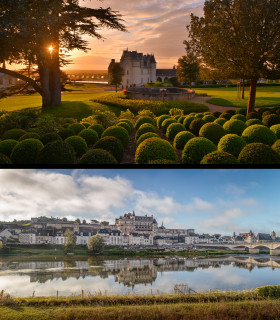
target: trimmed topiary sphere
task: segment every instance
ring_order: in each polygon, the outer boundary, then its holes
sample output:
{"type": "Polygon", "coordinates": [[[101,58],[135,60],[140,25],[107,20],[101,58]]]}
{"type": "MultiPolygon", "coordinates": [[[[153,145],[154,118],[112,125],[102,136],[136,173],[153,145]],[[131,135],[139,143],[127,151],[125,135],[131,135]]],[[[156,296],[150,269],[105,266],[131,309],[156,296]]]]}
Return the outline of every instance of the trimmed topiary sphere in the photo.
{"type": "Polygon", "coordinates": [[[19,140],[19,138],[25,134],[26,134],[26,131],[22,129],[20,129],[14,128],[16,129],[12,129],[5,131],[2,137],[3,141],[4,140],[8,139],[19,140]]]}
{"type": "Polygon", "coordinates": [[[270,130],[278,137],[276,138],[280,139],[280,124],[277,124],[272,126],[271,125],[270,130]]]}
{"type": "Polygon", "coordinates": [[[65,129],[63,129],[57,133],[61,136],[61,138],[64,140],[69,137],[72,136],[76,135],[75,134],[74,131],[70,130],[72,129],[67,128],[65,129]]]}
{"type": "Polygon", "coordinates": [[[183,150],[182,155],[182,163],[185,164],[200,164],[200,163],[204,156],[208,154],[217,150],[215,144],[211,141],[203,137],[196,137],[188,141],[183,150]]]}
{"type": "Polygon", "coordinates": [[[262,121],[265,126],[270,127],[274,125],[280,124],[280,116],[275,114],[270,114],[272,115],[268,115],[263,118],[262,121]]]}
{"type": "Polygon", "coordinates": [[[217,119],[212,115],[205,115],[202,119],[207,123],[213,122],[217,119]]]}
{"type": "Polygon", "coordinates": [[[11,154],[13,149],[19,142],[13,139],[8,139],[0,142],[0,153],[6,155],[8,157],[10,157],[11,154]]]}
{"type": "Polygon", "coordinates": [[[178,120],[179,123],[183,124],[186,117],[187,116],[181,116],[178,120]]]}
{"type": "Polygon", "coordinates": [[[24,140],[29,139],[31,138],[40,140],[40,135],[35,132],[27,132],[26,134],[22,135],[19,139],[19,141],[23,141],[24,140]]]}
{"type": "Polygon", "coordinates": [[[277,140],[277,136],[268,128],[266,126],[260,125],[253,125],[244,130],[242,134],[242,138],[246,141],[247,144],[251,143],[255,143],[257,142],[266,144],[270,146],[277,140]]]}
{"type": "Polygon", "coordinates": [[[42,164],[74,164],[75,160],[75,151],[73,147],[68,143],[64,141],[57,140],[49,143],[42,149],[37,158],[37,163],[42,164]]]}
{"type": "Polygon", "coordinates": [[[120,119],[120,122],[124,122],[128,124],[129,124],[129,125],[131,129],[131,131],[132,131],[134,127],[132,122],[130,120],[126,119],[120,119]]]}
{"type": "Polygon", "coordinates": [[[99,139],[99,137],[96,131],[91,129],[84,129],[78,134],[84,139],[88,145],[92,145],[96,143],[99,139]]]}
{"type": "Polygon", "coordinates": [[[265,115],[271,114],[270,113],[270,109],[268,108],[259,108],[259,110],[254,112],[258,112],[258,114],[260,118],[261,120],[262,118],[262,116],[264,112],[269,111],[269,113],[265,115]]]}
{"type": "Polygon", "coordinates": [[[245,116],[246,118],[247,113],[247,109],[245,108],[240,108],[236,110],[236,114],[241,114],[245,116]]]}
{"type": "Polygon", "coordinates": [[[262,115],[262,119],[263,119],[267,116],[273,114],[273,111],[271,110],[267,110],[263,112],[262,115]]]}
{"type": "Polygon", "coordinates": [[[185,131],[185,126],[183,124],[177,123],[172,123],[174,124],[170,124],[168,128],[167,127],[166,135],[168,139],[173,140],[179,132],[184,131],[185,131]]]}
{"type": "Polygon", "coordinates": [[[197,113],[195,116],[195,118],[200,119],[201,119],[205,116],[204,115],[203,113],[197,113]]]}
{"type": "Polygon", "coordinates": [[[260,114],[258,112],[254,111],[252,112],[251,112],[246,115],[246,119],[248,120],[253,119],[260,119],[260,114]]]}
{"type": "Polygon", "coordinates": [[[126,129],[129,135],[130,135],[131,131],[131,128],[129,124],[125,122],[121,122],[123,121],[119,122],[115,125],[118,126],[120,126],[126,129]]]}
{"type": "Polygon", "coordinates": [[[202,126],[206,124],[206,122],[202,119],[194,119],[189,126],[190,131],[196,136],[200,135],[199,134],[199,132],[202,126]]]}
{"type": "Polygon", "coordinates": [[[230,120],[232,116],[230,113],[224,112],[219,116],[219,118],[223,118],[227,120],[230,120]]]}
{"type": "Polygon", "coordinates": [[[61,136],[59,134],[52,132],[54,133],[49,133],[42,135],[42,137],[40,139],[45,146],[47,143],[59,140],[62,140],[61,136]]]}
{"type": "Polygon", "coordinates": [[[178,120],[181,116],[182,115],[178,115],[173,118],[177,121],[178,121],[178,120]]]}
{"type": "Polygon", "coordinates": [[[94,124],[90,126],[89,125],[88,129],[92,129],[92,130],[96,131],[99,137],[100,138],[105,129],[104,128],[101,124],[94,124]]]}
{"type": "Polygon", "coordinates": [[[112,154],[107,151],[103,149],[94,149],[89,151],[85,154],[83,156],[79,161],[78,163],[81,164],[117,164],[117,161],[112,154]]]}
{"type": "Polygon", "coordinates": [[[212,113],[210,112],[205,112],[202,114],[207,115],[212,115],[212,113]]]}
{"type": "Polygon", "coordinates": [[[240,153],[238,160],[239,160],[241,164],[280,164],[280,155],[268,145],[261,143],[251,143],[246,146],[240,153]]]}
{"type": "Polygon", "coordinates": [[[112,127],[108,127],[104,132],[103,131],[102,138],[106,136],[113,136],[119,139],[122,143],[124,147],[124,148],[128,148],[127,147],[129,143],[129,136],[127,132],[124,128],[117,126],[110,126],[112,127]]]}
{"type": "Polygon", "coordinates": [[[12,164],[12,161],[8,158],[10,157],[8,157],[4,154],[0,153],[0,164],[12,164]]]}
{"type": "Polygon", "coordinates": [[[183,125],[185,126],[186,130],[189,130],[189,127],[192,121],[196,119],[194,116],[187,116],[184,120],[183,125]]]}
{"type": "Polygon", "coordinates": [[[85,140],[85,139],[80,136],[72,136],[65,139],[65,142],[71,145],[75,151],[77,157],[80,157],[87,152],[87,144],[85,140]]]}
{"type": "Polygon", "coordinates": [[[272,145],[272,149],[278,153],[280,156],[280,139],[279,139],[272,145]]]}
{"type": "Polygon", "coordinates": [[[86,129],[85,126],[79,123],[74,123],[70,125],[69,126],[68,128],[73,131],[77,136],[81,130],[86,129]]]}
{"type": "Polygon", "coordinates": [[[229,109],[224,112],[231,114],[232,116],[236,114],[236,110],[230,109],[229,109]]]}
{"type": "Polygon", "coordinates": [[[225,122],[229,121],[224,118],[219,118],[215,120],[214,123],[216,123],[222,126],[225,124],[223,123],[227,123],[225,122]]]}
{"type": "Polygon", "coordinates": [[[204,156],[200,164],[239,164],[239,161],[231,154],[221,151],[215,151],[213,152],[208,154],[204,156]]]}
{"type": "Polygon", "coordinates": [[[177,163],[171,160],[161,159],[157,159],[159,160],[152,160],[147,163],[150,164],[160,164],[158,165],[165,164],[177,164],[177,163]]]}
{"type": "Polygon", "coordinates": [[[101,138],[93,147],[93,149],[102,149],[107,151],[112,154],[117,161],[119,163],[120,163],[123,157],[124,152],[124,148],[120,140],[112,136],[108,136],[108,137],[101,138]]]}
{"type": "Polygon", "coordinates": [[[191,139],[196,137],[190,132],[188,131],[181,131],[176,135],[174,140],[173,145],[174,148],[179,150],[183,150],[186,143],[191,139]]]}
{"type": "Polygon", "coordinates": [[[153,137],[145,140],[138,147],[135,154],[135,163],[138,164],[148,164],[149,161],[158,160],[162,159],[174,161],[176,164],[178,160],[176,152],[175,151],[168,141],[158,138],[153,137]]]}
{"type": "Polygon", "coordinates": [[[220,140],[226,133],[225,129],[223,127],[216,123],[206,123],[206,124],[202,126],[199,132],[199,136],[202,137],[206,138],[212,141],[213,143],[217,145],[220,140]]]}
{"type": "Polygon", "coordinates": [[[86,127],[84,128],[89,128],[90,126],[90,124],[88,123],[83,122],[82,124],[86,127]]]}
{"type": "Polygon", "coordinates": [[[136,147],[137,147],[145,140],[149,138],[154,137],[160,138],[158,134],[153,132],[149,132],[142,134],[138,139],[136,143],[136,147]]]}
{"type": "Polygon", "coordinates": [[[145,123],[149,123],[153,125],[155,125],[155,121],[152,118],[145,116],[138,118],[135,124],[135,126],[136,132],[140,127],[141,125],[145,123]]]}
{"type": "Polygon", "coordinates": [[[247,125],[242,121],[237,119],[233,119],[233,117],[232,116],[231,120],[227,121],[223,126],[227,133],[237,134],[237,135],[241,136],[243,132],[247,127],[247,125]]]}
{"type": "Polygon", "coordinates": [[[247,120],[245,124],[247,125],[247,127],[254,125],[254,124],[258,124],[262,125],[264,124],[260,121],[262,120],[256,119],[250,119],[248,120],[247,120]]]}
{"type": "Polygon", "coordinates": [[[232,154],[233,156],[238,157],[242,149],[246,146],[246,142],[239,136],[235,134],[228,134],[221,138],[221,139],[219,142],[218,147],[218,151],[221,151],[232,154]]]}
{"type": "Polygon", "coordinates": [[[241,114],[236,114],[232,116],[231,120],[235,119],[238,120],[245,122],[247,121],[246,116],[245,116],[241,114]]]}
{"type": "Polygon", "coordinates": [[[162,123],[167,119],[171,119],[171,116],[167,115],[162,115],[158,117],[157,120],[157,126],[160,130],[161,129],[162,123]]]}
{"type": "Polygon", "coordinates": [[[27,139],[18,143],[13,149],[11,155],[11,159],[14,164],[34,164],[36,163],[36,159],[38,155],[43,148],[44,146],[42,142],[40,140],[36,139],[27,139]]]}
{"type": "Polygon", "coordinates": [[[161,129],[166,135],[167,129],[168,128],[170,124],[174,123],[178,123],[175,119],[171,118],[172,119],[168,119],[164,120],[161,126],[161,129]]]}
{"type": "Polygon", "coordinates": [[[213,113],[212,111],[212,115],[216,118],[220,118],[219,117],[222,113],[223,112],[215,111],[213,113]]]}
{"type": "Polygon", "coordinates": [[[154,132],[155,134],[156,130],[155,128],[152,124],[148,123],[145,123],[140,126],[140,127],[137,131],[135,135],[135,141],[137,141],[141,135],[142,135],[148,132],[154,132]]]}

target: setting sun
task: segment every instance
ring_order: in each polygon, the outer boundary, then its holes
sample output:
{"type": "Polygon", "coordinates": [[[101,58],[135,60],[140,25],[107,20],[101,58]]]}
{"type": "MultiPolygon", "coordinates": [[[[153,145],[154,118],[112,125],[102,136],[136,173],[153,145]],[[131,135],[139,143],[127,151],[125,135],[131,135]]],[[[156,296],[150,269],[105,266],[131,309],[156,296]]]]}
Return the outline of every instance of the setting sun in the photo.
{"type": "Polygon", "coordinates": [[[49,49],[50,53],[52,53],[54,49],[52,45],[50,45],[48,49],[49,49]]]}

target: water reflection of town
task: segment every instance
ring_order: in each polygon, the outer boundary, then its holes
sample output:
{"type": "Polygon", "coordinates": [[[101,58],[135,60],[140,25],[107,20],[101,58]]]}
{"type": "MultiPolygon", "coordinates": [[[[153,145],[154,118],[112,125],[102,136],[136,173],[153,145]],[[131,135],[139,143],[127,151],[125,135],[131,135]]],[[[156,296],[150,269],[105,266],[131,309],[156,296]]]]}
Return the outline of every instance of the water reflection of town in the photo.
{"type": "Polygon", "coordinates": [[[78,279],[92,276],[96,276],[105,279],[113,275],[116,282],[121,283],[126,286],[131,287],[137,284],[152,284],[157,278],[158,273],[174,271],[187,271],[192,272],[197,269],[220,268],[226,265],[231,265],[234,267],[246,269],[251,271],[255,268],[272,268],[270,269],[280,268],[280,257],[276,257],[238,256],[228,256],[230,257],[210,258],[154,258],[148,259],[142,258],[115,260],[97,260],[93,258],[83,261],[25,261],[15,262],[0,261],[0,277],[2,272],[14,272],[20,275],[30,275],[30,282],[44,283],[50,280],[61,279],[65,281],[70,277],[78,279]]]}

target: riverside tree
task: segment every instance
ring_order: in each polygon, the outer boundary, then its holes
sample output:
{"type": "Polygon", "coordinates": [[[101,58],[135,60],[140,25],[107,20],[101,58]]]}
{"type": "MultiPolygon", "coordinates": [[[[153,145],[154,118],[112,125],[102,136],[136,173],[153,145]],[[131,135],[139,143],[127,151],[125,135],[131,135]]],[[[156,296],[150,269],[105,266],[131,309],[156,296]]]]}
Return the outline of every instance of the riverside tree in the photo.
{"type": "Polygon", "coordinates": [[[69,229],[67,229],[64,234],[64,235],[66,238],[66,240],[64,246],[65,246],[65,250],[67,253],[73,251],[74,247],[75,247],[77,238],[76,237],[74,233],[69,229]]]}
{"type": "Polygon", "coordinates": [[[187,50],[193,50],[201,59],[204,64],[208,67],[219,73],[223,73],[226,77],[231,78],[250,79],[250,90],[247,113],[254,111],[257,81],[261,77],[272,79],[276,79],[280,77],[280,18],[280,0],[206,0],[204,6],[204,16],[200,18],[192,14],[190,23],[187,27],[189,35],[189,40],[184,41],[187,50]]]}
{"type": "Polygon", "coordinates": [[[177,74],[178,80],[181,82],[189,82],[189,87],[191,90],[191,83],[197,80],[197,79],[199,75],[199,63],[194,53],[192,52],[188,52],[187,54],[178,59],[177,74]]]}
{"type": "Polygon", "coordinates": [[[109,73],[110,85],[115,85],[116,87],[116,91],[117,93],[118,84],[119,86],[122,82],[122,78],[125,72],[120,63],[112,62],[109,69],[109,73]]]}
{"type": "Polygon", "coordinates": [[[117,11],[113,11],[110,7],[106,8],[92,8],[81,6],[79,0],[0,0],[0,61],[18,64],[26,66],[27,71],[25,73],[9,70],[4,67],[0,68],[0,72],[16,77],[24,81],[27,86],[31,86],[42,95],[42,107],[57,105],[61,104],[61,94],[60,67],[68,63],[67,53],[75,49],[86,51],[89,50],[87,41],[82,38],[85,35],[101,39],[104,37],[98,31],[103,28],[116,29],[122,31],[126,30],[120,15],[117,11]],[[33,65],[40,76],[37,80],[29,72],[33,65]]]}
{"type": "Polygon", "coordinates": [[[99,254],[103,252],[105,246],[105,242],[103,238],[99,235],[95,235],[90,238],[88,244],[88,250],[95,254],[99,254]]]}

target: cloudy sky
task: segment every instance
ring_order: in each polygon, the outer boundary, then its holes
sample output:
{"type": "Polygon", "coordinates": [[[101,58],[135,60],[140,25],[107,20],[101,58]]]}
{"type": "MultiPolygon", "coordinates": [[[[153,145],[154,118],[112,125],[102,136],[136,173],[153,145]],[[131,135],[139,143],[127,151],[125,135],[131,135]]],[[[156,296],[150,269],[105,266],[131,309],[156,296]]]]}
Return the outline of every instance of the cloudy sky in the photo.
{"type": "Polygon", "coordinates": [[[187,37],[186,25],[190,22],[190,13],[192,12],[198,15],[202,14],[204,0],[174,0],[170,1],[156,0],[132,0],[128,1],[110,0],[96,1],[98,0],[87,0],[81,1],[81,5],[92,7],[111,7],[114,11],[118,11],[123,15],[124,23],[128,30],[126,33],[109,30],[104,30],[100,33],[106,38],[104,41],[86,38],[89,42],[89,47],[92,49],[86,53],[79,51],[72,51],[73,64],[67,68],[70,69],[102,70],[107,69],[109,63],[112,58],[119,60],[124,49],[134,50],[145,53],[154,53],[157,61],[157,68],[172,68],[177,62],[179,57],[185,54],[185,50],[183,42],[187,37]]]}
{"type": "Polygon", "coordinates": [[[166,227],[179,228],[195,228],[197,232],[231,234],[235,232],[247,232],[251,229],[255,232],[270,232],[274,230],[280,235],[279,209],[280,205],[279,192],[280,170],[217,170],[175,169],[171,170],[149,169],[137,169],[133,170],[125,169],[81,170],[11,170],[1,169],[0,174],[0,220],[24,219],[43,215],[57,217],[66,217],[70,219],[80,218],[104,220],[108,220],[112,223],[120,215],[133,210],[139,215],[154,215],[160,225],[162,221],[166,227]]]}

